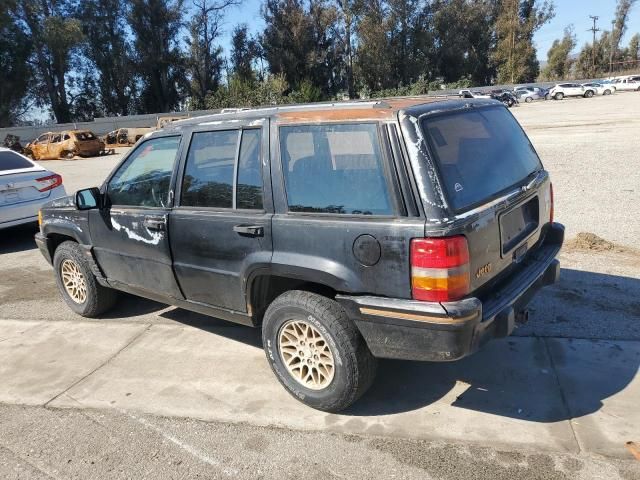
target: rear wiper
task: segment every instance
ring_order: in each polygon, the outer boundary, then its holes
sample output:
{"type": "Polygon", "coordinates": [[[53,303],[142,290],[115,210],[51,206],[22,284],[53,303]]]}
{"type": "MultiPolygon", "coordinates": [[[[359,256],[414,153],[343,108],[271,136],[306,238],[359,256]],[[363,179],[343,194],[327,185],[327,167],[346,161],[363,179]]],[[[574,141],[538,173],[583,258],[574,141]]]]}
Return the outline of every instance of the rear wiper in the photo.
{"type": "Polygon", "coordinates": [[[537,183],[538,177],[539,174],[541,170],[537,170],[528,175],[527,178],[528,179],[531,177],[533,177],[528,183],[522,186],[522,191],[527,191],[531,189],[537,183]]]}

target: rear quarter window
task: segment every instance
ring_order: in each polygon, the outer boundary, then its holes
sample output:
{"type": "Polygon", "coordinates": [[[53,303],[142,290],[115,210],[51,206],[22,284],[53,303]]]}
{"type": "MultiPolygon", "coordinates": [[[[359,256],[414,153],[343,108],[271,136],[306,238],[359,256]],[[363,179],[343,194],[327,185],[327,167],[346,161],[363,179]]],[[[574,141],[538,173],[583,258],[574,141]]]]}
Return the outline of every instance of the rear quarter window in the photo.
{"type": "Polygon", "coordinates": [[[543,167],[533,147],[520,126],[510,113],[502,106],[492,107],[461,111],[428,117],[421,123],[445,187],[448,200],[454,211],[458,212],[481,203],[522,182],[532,173],[543,167]]]}
{"type": "Polygon", "coordinates": [[[30,168],[34,166],[30,161],[13,152],[9,151],[0,151],[0,171],[6,171],[30,168]]]}
{"type": "Polygon", "coordinates": [[[280,128],[280,148],[289,210],[293,212],[305,212],[371,215],[389,215],[393,213],[384,169],[382,152],[376,124],[328,124],[318,125],[287,126],[280,128]]]}

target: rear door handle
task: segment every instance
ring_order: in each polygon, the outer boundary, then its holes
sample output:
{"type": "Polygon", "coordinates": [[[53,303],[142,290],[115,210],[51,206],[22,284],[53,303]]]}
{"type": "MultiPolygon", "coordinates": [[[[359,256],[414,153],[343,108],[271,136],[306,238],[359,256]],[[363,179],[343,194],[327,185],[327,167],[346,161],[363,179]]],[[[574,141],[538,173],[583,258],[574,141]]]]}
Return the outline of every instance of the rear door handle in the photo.
{"type": "Polygon", "coordinates": [[[260,237],[264,236],[264,227],[257,225],[251,225],[241,224],[233,227],[233,231],[241,235],[256,237],[260,237]]]}
{"type": "Polygon", "coordinates": [[[166,217],[160,217],[148,216],[144,218],[143,224],[147,229],[152,230],[161,231],[165,229],[166,223],[166,217]]]}

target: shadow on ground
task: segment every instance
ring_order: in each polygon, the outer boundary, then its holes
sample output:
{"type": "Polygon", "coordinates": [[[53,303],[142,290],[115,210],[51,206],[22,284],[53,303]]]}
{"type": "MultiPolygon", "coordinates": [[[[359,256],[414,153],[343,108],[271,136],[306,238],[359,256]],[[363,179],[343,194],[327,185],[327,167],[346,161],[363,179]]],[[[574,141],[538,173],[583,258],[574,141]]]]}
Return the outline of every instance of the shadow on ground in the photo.
{"type": "MultiPolygon", "coordinates": [[[[442,399],[456,387],[457,395],[451,399],[451,406],[534,422],[555,422],[593,413],[601,408],[603,400],[625,389],[637,374],[640,363],[640,347],[634,342],[610,342],[606,340],[585,339],[581,340],[534,337],[494,340],[477,353],[460,361],[449,363],[439,363],[381,360],[376,380],[372,388],[353,407],[341,413],[352,416],[368,416],[387,415],[420,409],[442,399]],[[579,400],[567,401],[560,386],[559,374],[560,370],[570,372],[572,384],[579,385],[579,400]]],[[[583,298],[580,304],[598,302],[605,315],[610,300],[606,298],[594,299],[594,292],[601,296],[601,289],[617,285],[625,295],[616,300],[618,310],[626,309],[626,321],[640,323],[640,311],[635,310],[636,299],[640,297],[640,280],[581,271],[563,269],[562,275],[582,286],[571,294],[583,298]]],[[[262,348],[260,330],[239,326],[180,309],[174,309],[161,313],[162,317],[258,348],[262,348]]],[[[539,294],[546,298],[542,303],[551,307],[554,303],[567,302],[564,286],[554,286],[539,294]]],[[[567,320],[577,329],[584,319],[578,316],[567,320]]],[[[539,306],[538,317],[544,318],[544,311],[539,306]]],[[[580,301],[573,296],[571,301],[580,301]]]]}
{"type": "Polygon", "coordinates": [[[33,249],[37,249],[34,236],[38,231],[38,227],[36,223],[27,224],[0,230],[0,254],[16,253],[33,249]]]}

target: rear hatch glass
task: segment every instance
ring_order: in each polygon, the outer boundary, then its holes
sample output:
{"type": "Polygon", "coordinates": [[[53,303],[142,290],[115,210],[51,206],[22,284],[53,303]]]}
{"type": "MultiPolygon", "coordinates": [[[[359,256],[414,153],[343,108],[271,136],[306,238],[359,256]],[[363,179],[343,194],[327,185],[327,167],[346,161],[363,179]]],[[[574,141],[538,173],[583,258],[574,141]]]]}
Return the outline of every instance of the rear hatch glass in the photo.
{"type": "Polygon", "coordinates": [[[28,160],[13,152],[9,151],[0,151],[0,173],[9,173],[14,170],[29,169],[33,168],[34,165],[28,160]]]}
{"type": "Polygon", "coordinates": [[[468,109],[428,117],[423,120],[422,126],[431,150],[439,169],[449,203],[456,213],[463,211],[488,201],[516,185],[521,184],[531,175],[543,167],[534,149],[520,126],[510,113],[502,106],[468,109]]]}

